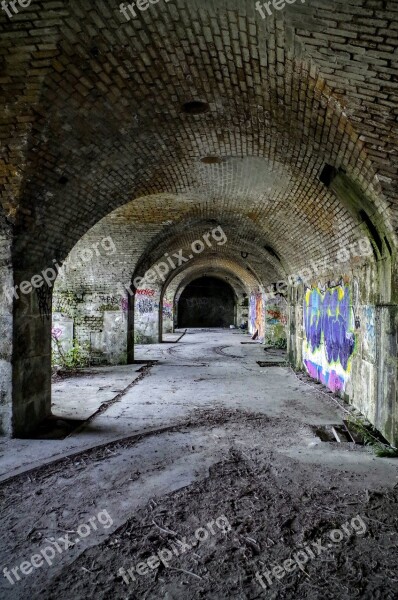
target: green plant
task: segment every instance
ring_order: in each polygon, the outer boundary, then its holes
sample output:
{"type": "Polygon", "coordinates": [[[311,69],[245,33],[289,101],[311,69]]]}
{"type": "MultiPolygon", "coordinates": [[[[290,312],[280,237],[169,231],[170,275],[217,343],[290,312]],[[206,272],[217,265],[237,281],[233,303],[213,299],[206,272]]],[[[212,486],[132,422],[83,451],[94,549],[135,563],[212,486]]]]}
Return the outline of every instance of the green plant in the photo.
{"type": "Polygon", "coordinates": [[[136,344],[140,344],[144,343],[144,335],[140,332],[135,332],[134,335],[134,343],[136,344]]]}
{"type": "Polygon", "coordinates": [[[287,348],[287,342],[286,338],[280,338],[276,340],[269,338],[267,338],[265,342],[267,346],[268,346],[279,349],[286,350],[287,348]]]}
{"type": "Polygon", "coordinates": [[[89,365],[89,360],[90,356],[88,343],[80,345],[77,339],[73,340],[72,346],[69,350],[65,351],[59,339],[54,334],[52,338],[54,342],[52,354],[52,362],[53,366],[57,365],[67,370],[72,370],[85,367],[89,365]]]}
{"type": "Polygon", "coordinates": [[[398,449],[384,443],[379,439],[377,431],[373,427],[365,425],[360,419],[351,416],[348,420],[349,425],[363,440],[365,446],[370,446],[377,457],[388,457],[393,458],[398,457],[398,449]]]}
{"type": "Polygon", "coordinates": [[[287,349],[287,339],[285,338],[279,338],[274,344],[275,347],[281,349],[287,349]]]}

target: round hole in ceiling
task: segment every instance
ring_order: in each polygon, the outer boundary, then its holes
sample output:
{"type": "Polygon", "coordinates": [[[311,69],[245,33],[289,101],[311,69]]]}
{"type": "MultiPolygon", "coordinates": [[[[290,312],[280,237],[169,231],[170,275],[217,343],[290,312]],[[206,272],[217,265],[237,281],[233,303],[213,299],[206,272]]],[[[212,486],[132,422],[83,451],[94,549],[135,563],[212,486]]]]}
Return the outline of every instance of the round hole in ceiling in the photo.
{"type": "Polygon", "coordinates": [[[201,101],[191,101],[184,103],[182,106],[183,111],[187,114],[197,115],[198,114],[202,114],[209,111],[210,109],[209,104],[205,102],[201,101]]]}

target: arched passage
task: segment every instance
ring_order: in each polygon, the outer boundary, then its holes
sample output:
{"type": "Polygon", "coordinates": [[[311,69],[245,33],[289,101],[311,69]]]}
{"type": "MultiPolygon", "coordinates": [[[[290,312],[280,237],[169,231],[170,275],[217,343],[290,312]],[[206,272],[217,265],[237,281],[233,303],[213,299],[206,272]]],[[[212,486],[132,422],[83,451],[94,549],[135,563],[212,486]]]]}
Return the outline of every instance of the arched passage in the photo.
{"type": "MultiPolygon", "coordinates": [[[[344,28],[345,20],[354,24],[358,18],[370,36],[375,10],[353,4],[332,16],[328,29],[319,24],[319,5],[288,4],[270,20],[260,18],[253,2],[244,0],[237,6],[220,3],[194,3],[188,12],[185,0],[161,4],[143,15],[149,32],[141,34],[103,4],[94,7],[88,0],[73,0],[64,7],[53,7],[53,27],[37,27],[37,49],[31,45],[31,29],[11,19],[9,37],[21,53],[18,70],[5,45],[1,51],[4,64],[4,158],[0,174],[2,189],[2,215],[12,227],[11,245],[13,284],[18,286],[67,257],[72,248],[110,233],[118,251],[108,263],[94,254],[91,267],[83,270],[81,283],[71,281],[70,291],[82,286],[84,313],[77,328],[97,331],[103,316],[89,302],[90,292],[105,299],[98,305],[110,313],[126,309],[129,340],[133,337],[128,288],[137,268],[186,250],[210,228],[220,224],[228,235],[228,244],[215,250],[254,273],[264,291],[277,282],[282,269],[289,278],[282,295],[289,298],[288,314],[291,362],[302,369],[305,306],[297,300],[295,281],[322,292],[346,282],[352,290],[357,277],[359,294],[350,292],[351,309],[356,312],[356,353],[350,373],[350,400],[366,404],[368,417],[385,431],[395,431],[396,416],[385,417],[396,405],[396,390],[386,385],[396,361],[393,336],[385,333],[395,326],[397,297],[396,230],[398,222],[395,193],[398,177],[394,158],[397,127],[391,107],[395,99],[386,53],[390,43],[387,25],[372,41],[344,28]],[[382,323],[378,349],[367,339],[379,318],[382,323]],[[372,239],[372,257],[358,255],[359,240],[372,239]],[[185,19],[180,29],[170,14],[174,6],[185,19]],[[335,52],[336,36],[341,36],[347,50],[335,52]],[[335,257],[342,248],[349,254],[346,264],[335,257]],[[327,264],[324,270],[311,266],[325,259],[327,264]],[[389,360],[378,363],[388,347],[389,360]],[[154,31],[167,31],[165,36],[148,35],[154,31]]],[[[13,388],[14,430],[24,434],[49,412],[51,288],[43,287],[7,308],[12,317],[14,354],[6,388],[13,388]]],[[[25,12],[37,26],[46,16],[25,12]]],[[[124,347],[118,358],[130,360],[132,353],[124,347]]],[[[394,31],[395,19],[390,11],[387,17],[394,31]]]]}
{"type": "Polygon", "coordinates": [[[227,327],[235,324],[236,318],[236,301],[232,287],[227,283],[215,277],[209,277],[203,276],[188,284],[181,295],[178,302],[178,327],[182,328],[193,327],[227,327]]]}

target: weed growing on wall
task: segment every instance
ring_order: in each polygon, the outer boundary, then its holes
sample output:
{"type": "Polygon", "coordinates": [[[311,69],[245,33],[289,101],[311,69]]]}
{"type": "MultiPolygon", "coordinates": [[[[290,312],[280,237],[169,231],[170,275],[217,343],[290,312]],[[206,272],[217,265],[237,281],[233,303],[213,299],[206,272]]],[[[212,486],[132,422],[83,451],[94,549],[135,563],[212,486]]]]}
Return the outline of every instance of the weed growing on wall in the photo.
{"type": "Polygon", "coordinates": [[[80,345],[78,340],[74,339],[72,347],[68,350],[64,350],[60,341],[57,335],[53,333],[52,336],[53,343],[52,348],[52,367],[58,366],[66,370],[73,370],[89,366],[89,344],[87,343],[80,345]]]}
{"type": "Polygon", "coordinates": [[[350,417],[348,421],[350,426],[362,439],[364,444],[372,449],[375,455],[380,458],[385,457],[395,458],[398,457],[398,449],[391,446],[381,441],[379,433],[370,425],[365,425],[361,419],[353,417],[350,417]]]}

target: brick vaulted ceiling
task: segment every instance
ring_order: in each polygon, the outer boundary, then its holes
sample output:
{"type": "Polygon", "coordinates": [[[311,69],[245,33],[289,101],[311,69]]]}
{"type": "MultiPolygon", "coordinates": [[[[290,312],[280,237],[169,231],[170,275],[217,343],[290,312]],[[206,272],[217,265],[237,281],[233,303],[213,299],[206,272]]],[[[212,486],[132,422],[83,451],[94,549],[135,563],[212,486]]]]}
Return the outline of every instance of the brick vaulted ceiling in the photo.
{"type": "MultiPolygon", "coordinates": [[[[119,1],[34,1],[10,20],[3,12],[0,16],[1,145],[0,181],[3,225],[11,225],[15,236],[14,259],[20,267],[33,267],[55,258],[62,260],[85,232],[117,208],[122,219],[139,222],[144,240],[146,223],[163,244],[168,227],[178,239],[187,223],[218,219],[248,243],[271,246],[289,268],[330,251],[360,235],[358,224],[318,178],[325,163],[344,169],[352,180],[360,185],[391,232],[398,229],[397,172],[398,2],[382,0],[310,0],[293,4],[263,20],[255,10],[255,0],[160,0],[128,22],[119,11],[119,1]],[[186,114],[181,106],[192,100],[209,103],[208,113],[186,114]]],[[[156,237],[150,237],[152,250],[156,237]]]]}

